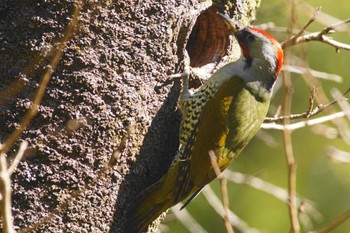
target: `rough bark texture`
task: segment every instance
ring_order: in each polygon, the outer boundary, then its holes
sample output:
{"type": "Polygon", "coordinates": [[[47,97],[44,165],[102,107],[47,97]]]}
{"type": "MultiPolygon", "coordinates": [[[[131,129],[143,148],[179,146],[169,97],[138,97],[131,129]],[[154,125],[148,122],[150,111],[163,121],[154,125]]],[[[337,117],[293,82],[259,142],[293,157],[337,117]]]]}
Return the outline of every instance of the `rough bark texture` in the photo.
{"type": "MultiPolygon", "coordinates": [[[[23,160],[12,177],[14,222],[17,230],[28,227],[60,206],[60,211],[38,227],[36,231],[49,232],[122,232],[125,221],[125,212],[133,196],[158,179],[165,173],[178,147],[178,130],[181,117],[177,109],[177,101],[181,87],[180,80],[168,81],[168,74],[180,71],[185,47],[189,49],[199,43],[197,35],[192,35],[192,44],[187,44],[192,29],[199,14],[210,23],[216,8],[229,12],[238,22],[247,22],[253,18],[259,0],[250,0],[215,2],[215,6],[206,11],[212,2],[184,1],[167,0],[162,2],[117,0],[119,1],[84,1],[74,38],[69,42],[64,55],[50,82],[38,113],[21,138],[28,141],[30,146],[23,160]],[[101,172],[118,146],[125,141],[117,152],[116,164],[106,172],[101,172]],[[67,205],[62,206],[68,200],[67,205]]],[[[0,90],[0,139],[2,143],[17,126],[30,105],[42,73],[50,58],[52,49],[63,35],[71,17],[74,1],[70,0],[7,0],[2,0],[0,7],[0,90]]],[[[200,65],[220,61],[227,48],[227,31],[221,35],[221,40],[210,53],[200,57],[208,57],[200,65]]],[[[17,145],[7,155],[9,161],[16,151],[17,145]]],[[[198,56],[195,51],[190,53],[190,57],[198,56]]],[[[213,18],[215,25],[219,24],[218,18],[213,18]]],[[[200,31],[202,27],[198,24],[194,27],[200,31]]],[[[203,50],[211,45],[210,40],[203,50]]]]}

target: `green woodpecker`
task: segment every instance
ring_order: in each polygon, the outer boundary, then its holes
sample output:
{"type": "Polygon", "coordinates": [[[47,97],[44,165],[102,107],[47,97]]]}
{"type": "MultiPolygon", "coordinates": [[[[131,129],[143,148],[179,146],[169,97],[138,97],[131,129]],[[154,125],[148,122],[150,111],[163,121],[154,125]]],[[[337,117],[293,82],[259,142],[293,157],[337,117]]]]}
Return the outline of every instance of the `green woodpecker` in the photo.
{"type": "Polygon", "coordinates": [[[185,205],[197,195],[205,185],[217,177],[208,152],[212,151],[216,156],[217,164],[221,171],[225,169],[233,159],[237,157],[242,150],[258,131],[267,113],[274,84],[279,75],[283,60],[283,52],[279,43],[274,37],[262,30],[251,27],[240,27],[234,24],[227,16],[221,15],[226,24],[230,27],[240,46],[242,53],[241,58],[234,62],[227,64],[214,73],[198,91],[191,96],[187,89],[188,75],[184,83],[184,89],[182,93],[184,100],[181,107],[183,116],[180,132],[180,145],[179,150],[166,174],[157,182],[138,195],[133,203],[136,207],[130,210],[128,223],[126,232],[131,233],[146,232],[149,224],[153,221],[163,212],[190,196],[185,205]]]}

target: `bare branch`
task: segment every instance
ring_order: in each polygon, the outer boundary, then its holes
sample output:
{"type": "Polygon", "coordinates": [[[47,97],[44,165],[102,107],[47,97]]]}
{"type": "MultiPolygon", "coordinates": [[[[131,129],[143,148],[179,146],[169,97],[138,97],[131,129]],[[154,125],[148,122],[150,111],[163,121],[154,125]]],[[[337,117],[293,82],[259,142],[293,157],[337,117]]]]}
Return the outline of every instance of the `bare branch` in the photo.
{"type": "Polygon", "coordinates": [[[333,33],[335,28],[350,23],[350,19],[346,19],[346,20],[333,24],[323,29],[322,31],[308,34],[306,35],[302,35],[304,32],[304,28],[300,31],[302,34],[299,33],[291,38],[281,43],[282,48],[285,49],[292,46],[303,43],[311,41],[318,41],[333,46],[336,50],[338,53],[341,49],[344,50],[350,50],[350,45],[336,41],[324,35],[327,35],[333,33]]]}
{"type": "Polygon", "coordinates": [[[265,181],[257,177],[249,175],[244,174],[239,172],[231,171],[230,169],[226,169],[224,173],[223,173],[228,180],[233,182],[237,184],[246,184],[253,188],[267,193],[270,194],[276,198],[285,202],[288,200],[288,194],[286,190],[265,181]]]}
{"type": "MultiPolygon", "coordinates": [[[[277,199],[282,201],[288,203],[289,199],[287,190],[284,189],[272,184],[265,181],[257,177],[236,172],[226,169],[223,174],[227,180],[233,182],[237,184],[245,184],[257,190],[259,190],[269,194],[273,196],[277,199]]],[[[297,202],[299,206],[303,205],[306,213],[312,217],[313,219],[320,220],[322,217],[319,211],[318,212],[311,201],[303,198],[303,199],[297,197],[297,202]]]]}
{"type": "MultiPolygon", "coordinates": [[[[319,23],[327,26],[328,25],[341,21],[339,18],[335,17],[324,12],[320,11],[315,21],[319,22],[319,23]]],[[[299,2],[302,7],[301,9],[310,17],[312,17],[315,8],[305,1],[302,2],[299,2]]],[[[336,30],[342,32],[347,32],[348,30],[348,29],[345,25],[341,27],[337,27],[336,30]]]]}
{"type": "Polygon", "coordinates": [[[217,163],[217,158],[214,151],[212,150],[211,149],[208,153],[210,158],[211,164],[213,167],[214,171],[216,175],[219,179],[223,177],[220,177],[221,173],[221,171],[217,163]]]}
{"type": "Polygon", "coordinates": [[[313,15],[308,22],[296,35],[291,38],[291,40],[295,40],[297,38],[301,36],[305,33],[305,31],[308,27],[309,26],[315,21],[317,16],[319,13],[321,9],[321,7],[317,7],[314,11],[313,15]]]}
{"type": "Polygon", "coordinates": [[[12,220],[11,199],[11,185],[10,174],[8,173],[7,166],[6,158],[5,154],[0,154],[0,189],[2,197],[1,196],[0,206],[0,210],[1,212],[3,229],[2,229],[4,233],[15,233],[12,220]]]}
{"type": "Polygon", "coordinates": [[[11,181],[10,177],[20,161],[27,147],[28,143],[25,141],[23,141],[20,146],[19,150],[11,166],[8,169],[7,166],[6,156],[4,153],[0,154],[0,189],[1,195],[0,206],[0,210],[2,218],[3,225],[3,229],[2,229],[4,233],[15,233],[12,220],[11,196],[11,181]]]}
{"type": "Polygon", "coordinates": [[[273,123],[268,123],[262,124],[261,128],[264,129],[268,129],[283,130],[286,128],[289,130],[294,130],[308,126],[310,126],[323,123],[329,121],[346,116],[348,114],[350,114],[350,110],[348,111],[343,111],[339,112],[329,115],[313,119],[292,124],[284,125],[273,123]]]}
{"type": "Polygon", "coordinates": [[[27,141],[23,141],[20,145],[20,146],[19,150],[12,163],[8,169],[8,172],[10,176],[11,176],[11,175],[14,171],[18,165],[21,160],[28,145],[28,142],[27,141]]]}
{"type": "Polygon", "coordinates": [[[178,220],[192,233],[196,233],[200,232],[203,233],[207,233],[207,232],[192,216],[187,210],[186,208],[185,208],[180,211],[182,204],[180,203],[171,208],[172,210],[172,211],[178,220]]]}
{"type": "Polygon", "coordinates": [[[347,24],[350,22],[350,19],[349,19],[339,22],[333,24],[328,26],[321,31],[320,32],[310,33],[306,35],[304,35],[305,31],[310,25],[312,23],[315,21],[317,16],[320,12],[320,7],[319,7],[314,10],[314,13],[310,19],[300,31],[289,39],[281,43],[282,48],[285,49],[294,45],[311,41],[317,41],[328,44],[332,46],[336,49],[337,52],[342,49],[345,50],[350,50],[350,45],[336,41],[330,38],[325,36],[334,32],[334,29],[338,28],[347,24]]]}
{"type": "MultiPolygon", "coordinates": [[[[300,226],[299,222],[297,205],[296,194],[296,166],[295,161],[292,144],[291,133],[288,128],[284,127],[283,129],[284,143],[285,155],[288,168],[288,190],[289,202],[288,204],[291,223],[291,231],[294,233],[300,233],[300,226]]],[[[288,115],[291,109],[291,95],[288,90],[285,96],[285,114],[288,115]]],[[[284,121],[283,126],[288,126],[290,121],[291,120],[286,118],[284,121]]],[[[286,83],[286,89],[289,89],[291,87],[286,83]]]]}
{"type": "MultiPolygon", "coordinates": [[[[298,215],[297,203],[296,196],[296,167],[292,143],[291,133],[288,129],[284,128],[283,130],[284,148],[288,171],[288,193],[289,201],[288,206],[291,228],[291,233],[300,233],[300,225],[298,215]]],[[[285,89],[284,102],[284,115],[288,116],[291,114],[292,98],[292,93],[293,85],[291,81],[290,73],[285,71],[284,74],[284,85],[285,89]]],[[[291,9],[290,16],[290,23],[288,26],[288,32],[292,31],[295,27],[296,23],[296,14],[295,7],[296,5],[295,0],[289,0],[288,3],[291,9]]],[[[290,54],[287,50],[285,53],[286,64],[290,64],[290,54]]],[[[283,126],[289,125],[290,121],[289,117],[283,120],[283,126]]],[[[304,31],[309,24],[307,24],[302,31],[304,31]]],[[[299,33],[302,34],[303,32],[299,33]]]]}
{"type": "MultiPolygon", "coordinates": [[[[334,88],[331,89],[331,94],[334,100],[335,99],[340,99],[345,95],[341,93],[338,89],[334,88]]],[[[350,103],[349,105],[348,101],[337,101],[337,102],[339,106],[344,112],[350,110],[350,103]]],[[[348,120],[350,120],[350,115],[347,115],[348,120]]]]}
{"type": "MultiPolygon", "coordinates": [[[[215,192],[211,189],[210,185],[208,185],[203,189],[202,193],[208,202],[219,215],[223,216],[225,211],[222,203],[219,199],[215,194],[215,192]]],[[[236,227],[239,231],[239,232],[246,233],[256,233],[260,232],[259,230],[252,228],[249,227],[248,224],[241,219],[231,211],[229,209],[229,220],[232,225],[236,227]]]]}
{"type": "Polygon", "coordinates": [[[80,10],[80,2],[76,6],[75,12],[73,14],[73,18],[68,26],[66,31],[62,40],[58,45],[56,50],[54,53],[49,65],[47,67],[41,79],[38,87],[35,94],[32,104],[26,113],[21,121],[19,126],[7,139],[3,145],[0,149],[0,154],[4,153],[4,154],[8,151],[23,132],[37,113],[41,102],[45,92],[45,90],[51,78],[51,76],[55,69],[62,56],[67,43],[73,35],[76,26],[78,22],[78,17],[80,10]]]}
{"type": "Polygon", "coordinates": [[[326,152],[328,157],[335,163],[349,163],[350,165],[350,153],[336,148],[334,147],[329,147],[326,152]]]}
{"type": "Polygon", "coordinates": [[[345,221],[349,219],[350,217],[350,209],[348,210],[338,217],[331,223],[329,225],[318,231],[312,233],[326,233],[330,232],[341,224],[345,221]]]}
{"type": "Polygon", "coordinates": [[[314,100],[317,92],[317,88],[314,86],[313,86],[310,97],[309,98],[309,107],[306,112],[306,118],[309,118],[311,115],[313,108],[314,100]]]}
{"type": "MultiPolygon", "coordinates": [[[[311,112],[308,110],[303,113],[298,114],[294,114],[276,117],[266,117],[264,121],[265,123],[274,122],[282,122],[286,119],[295,120],[293,119],[309,118],[318,114],[325,110],[325,109],[338,102],[342,101],[346,101],[348,100],[344,97],[350,92],[350,88],[344,92],[342,97],[338,99],[334,99],[334,100],[325,105],[320,105],[315,108],[311,112]]],[[[263,128],[266,127],[266,123],[263,127],[263,128]]]]}
{"type": "Polygon", "coordinates": [[[341,76],[334,74],[333,74],[317,71],[309,68],[305,68],[300,66],[286,65],[288,64],[284,65],[283,64],[282,70],[285,70],[293,73],[302,74],[309,74],[313,76],[314,77],[327,80],[334,81],[340,83],[341,83],[343,79],[342,78],[341,76]]]}
{"type": "Polygon", "coordinates": [[[219,176],[221,190],[223,202],[224,212],[224,222],[226,229],[228,233],[234,233],[234,231],[231,224],[230,225],[229,216],[229,201],[227,187],[227,183],[225,179],[221,176],[221,171],[217,163],[217,158],[214,151],[210,150],[209,152],[209,156],[211,161],[212,166],[217,176],[218,178],[219,176]]]}
{"type": "Polygon", "coordinates": [[[228,233],[234,233],[234,231],[231,224],[230,225],[229,216],[229,200],[227,187],[227,183],[226,179],[221,179],[220,182],[221,192],[222,194],[223,204],[225,212],[225,217],[224,215],[226,229],[228,233]]]}

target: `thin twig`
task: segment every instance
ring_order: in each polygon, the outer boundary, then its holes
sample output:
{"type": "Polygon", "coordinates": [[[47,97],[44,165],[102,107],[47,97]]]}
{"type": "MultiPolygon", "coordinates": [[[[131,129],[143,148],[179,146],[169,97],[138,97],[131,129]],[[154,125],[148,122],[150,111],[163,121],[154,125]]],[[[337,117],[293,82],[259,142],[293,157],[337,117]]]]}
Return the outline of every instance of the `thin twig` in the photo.
{"type": "Polygon", "coordinates": [[[349,209],[341,215],[337,217],[334,221],[327,226],[317,231],[312,233],[326,233],[330,232],[344,222],[350,218],[350,209],[349,209]]]}
{"type": "Polygon", "coordinates": [[[180,211],[182,204],[183,203],[180,203],[170,209],[172,209],[172,211],[178,220],[192,233],[207,233],[207,232],[192,216],[188,211],[186,208],[185,208],[180,211]]]}
{"type": "Polygon", "coordinates": [[[311,112],[308,110],[302,113],[298,114],[293,114],[275,117],[266,117],[264,121],[266,123],[274,122],[279,123],[277,122],[282,122],[286,119],[295,120],[293,119],[309,118],[318,114],[325,110],[327,108],[331,106],[340,101],[346,101],[348,100],[344,97],[350,92],[350,88],[344,92],[342,97],[338,99],[334,99],[334,100],[325,105],[320,105],[314,108],[311,112]]]}
{"type": "Polygon", "coordinates": [[[321,117],[305,121],[303,121],[291,124],[285,125],[273,123],[268,123],[262,124],[261,128],[264,129],[269,129],[282,130],[287,129],[291,131],[305,127],[323,123],[329,121],[346,116],[346,115],[350,114],[350,110],[348,111],[343,111],[335,113],[321,117]]]}
{"type": "MultiPolygon", "coordinates": [[[[223,205],[219,198],[218,199],[215,193],[211,188],[209,184],[203,189],[202,193],[206,199],[209,205],[220,215],[224,215],[225,210],[224,209],[223,205]]],[[[252,228],[250,228],[248,224],[241,219],[231,211],[229,209],[229,219],[231,224],[237,228],[239,232],[246,233],[256,233],[260,232],[259,230],[252,228]]]]}
{"type": "MultiPolygon", "coordinates": [[[[291,132],[286,128],[283,129],[284,147],[286,160],[288,168],[288,191],[289,201],[288,206],[290,218],[291,230],[292,233],[300,233],[300,226],[298,217],[298,213],[296,195],[296,166],[293,151],[291,132]]],[[[287,117],[291,114],[292,94],[293,86],[289,72],[284,71],[284,84],[285,88],[284,105],[284,113],[287,117]]],[[[288,29],[289,32],[292,31],[296,23],[295,0],[289,0],[290,9],[291,9],[290,23],[288,29]]],[[[288,53],[285,55],[286,59],[286,64],[290,64],[290,53],[286,51],[288,53]]],[[[285,126],[289,125],[290,121],[289,117],[283,120],[283,125],[285,126]]],[[[302,31],[304,31],[309,24],[307,24],[302,31]]]]}
{"type": "Polygon", "coordinates": [[[220,184],[222,196],[224,209],[225,211],[225,217],[224,215],[226,229],[228,233],[234,233],[234,231],[231,224],[230,225],[229,216],[229,200],[228,196],[227,183],[226,179],[222,178],[221,180],[220,178],[220,184]]]}
{"type": "Polygon", "coordinates": [[[2,229],[4,233],[15,233],[12,220],[11,201],[11,184],[10,175],[8,172],[7,167],[7,163],[5,154],[1,154],[0,157],[0,187],[1,193],[0,210],[1,212],[3,229],[2,229]]]}
{"type": "Polygon", "coordinates": [[[212,150],[211,149],[208,153],[210,158],[211,164],[217,177],[220,179],[221,178],[220,174],[221,176],[221,171],[217,163],[217,158],[214,151],[212,150]]]}
{"type": "MultiPolygon", "coordinates": [[[[320,11],[316,19],[317,22],[324,25],[329,26],[327,25],[334,23],[339,22],[342,20],[338,18],[321,11],[320,11]]],[[[314,7],[309,4],[305,1],[299,1],[301,8],[309,17],[312,17],[312,15],[314,11],[314,7]]],[[[336,28],[336,31],[344,32],[347,33],[348,32],[348,28],[344,25],[344,26],[336,28]]]]}
{"type": "Polygon", "coordinates": [[[309,118],[311,115],[313,109],[314,101],[317,91],[317,88],[314,86],[313,86],[310,97],[309,98],[309,107],[306,112],[306,118],[309,118]]]}
{"type": "MultiPolygon", "coordinates": [[[[331,94],[334,100],[335,99],[340,99],[345,95],[341,93],[338,89],[334,88],[331,89],[331,94]]],[[[342,111],[346,112],[346,111],[350,110],[350,104],[346,101],[337,101],[338,104],[342,111]]],[[[350,115],[347,115],[348,120],[350,120],[350,115]]]]}
{"type": "MultiPolygon", "coordinates": [[[[311,88],[316,85],[318,88],[318,93],[316,99],[316,100],[320,107],[325,106],[321,103],[329,103],[331,102],[328,98],[322,87],[322,84],[318,81],[320,80],[311,79],[309,75],[304,75],[304,80],[309,87],[311,88]]],[[[346,120],[342,118],[337,118],[333,120],[332,121],[332,122],[335,126],[344,142],[350,145],[350,133],[347,124],[346,120]]],[[[329,105],[329,107],[325,108],[324,111],[327,114],[333,114],[335,111],[335,107],[332,106],[334,105],[329,105]]],[[[341,103],[343,104],[346,102],[344,96],[344,99],[338,98],[332,98],[336,101],[333,102],[339,104],[341,103]]],[[[345,93],[343,95],[347,93],[345,91],[345,93]]]]}
{"type": "Polygon", "coordinates": [[[303,67],[299,66],[291,65],[283,65],[282,70],[285,70],[293,73],[302,74],[308,74],[314,77],[321,79],[323,79],[336,82],[341,83],[343,79],[341,76],[334,74],[333,74],[322,72],[308,68],[303,67]]]}
{"type": "Polygon", "coordinates": [[[6,156],[4,153],[0,154],[0,188],[1,196],[0,205],[3,227],[3,233],[15,233],[14,228],[12,220],[11,196],[11,181],[10,177],[12,173],[18,164],[21,159],[28,144],[26,141],[23,141],[20,146],[19,150],[12,164],[8,170],[7,165],[6,156]]]}
{"type": "Polygon", "coordinates": [[[282,48],[288,47],[289,44],[294,45],[300,36],[301,37],[303,35],[308,27],[309,26],[315,21],[317,16],[319,13],[321,8],[319,7],[315,9],[313,15],[310,19],[305,25],[297,34],[293,36],[288,40],[281,43],[282,48]]]}
{"type": "MultiPolygon", "coordinates": [[[[289,201],[288,194],[287,190],[272,184],[265,181],[260,178],[250,175],[244,174],[239,172],[231,171],[230,169],[226,169],[224,173],[223,174],[227,180],[233,182],[237,184],[245,184],[257,190],[259,190],[269,194],[273,196],[277,199],[282,201],[286,203],[289,201]]],[[[300,204],[302,201],[306,206],[307,204],[307,208],[311,210],[311,212],[316,213],[314,217],[319,218],[320,217],[320,213],[316,210],[311,201],[304,199],[297,198],[297,202],[300,204]]]]}
{"type": "MultiPolygon", "coordinates": [[[[41,102],[47,86],[55,69],[63,54],[65,48],[68,42],[73,35],[76,27],[78,23],[78,18],[80,11],[82,3],[80,1],[74,6],[74,10],[72,16],[72,20],[69,24],[60,43],[59,43],[55,52],[48,67],[41,78],[38,89],[36,91],[32,104],[26,113],[21,122],[19,128],[14,131],[8,138],[0,149],[0,153],[5,153],[9,150],[25,129],[29,124],[38,111],[39,106],[41,102]]],[[[36,223],[32,225],[25,229],[23,229],[19,232],[29,232],[34,231],[42,224],[48,221],[56,214],[61,210],[68,205],[68,202],[72,199],[66,199],[64,203],[57,207],[54,211],[50,212],[47,216],[41,219],[36,223]]],[[[81,191],[75,193],[77,197],[81,192],[81,191]]],[[[16,169],[14,164],[11,170],[16,169]]]]}
{"type": "Polygon", "coordinates": [[[304,31],[305,33],[305,28],[310,25],[311,20],[311,24],[315,19],[312,18],[297,35],[296,35],[285,41],[281,43],[282,48],[285,49],[294,45],[303,43],[311,41],[318,41],[333,46],[336,50],[338,53],[341,49],[346,50],[350,50],[350,45],[336,41],[324,35],[327,35],[333,33],[335,28],[342,26],[346,24],[350,23],[350,19],[347,19],[343,21],[328,26],[321,31],[320,32],[310,33],[306,35],[303,35],[304,31]]]}
{"type": "Polygon", "coordinates": [[[337,147],[330,146],[326,151],[327,156],[333,161],[331,162],[338,163],[349,163],[350,165],[350,153],[336,148],[337,147]]]}
{"type": "MultiPolygon", "coordinates": [[[[257,190],[259,190],[271,195],[277,199],[285,203],[289,204],[289,198],[287,190],[267,182],[257,177],[232,171],[227,168],[223,174],[227,180],[233,182],[237,184],[245,184],[257,190]]],[[[317,221],[321,221],[322,217],[321,213],[315,208],[314,203],[307,199],[302,198],[297,196],[298,210],[303,206],[304,212],[303,217],[308,219],[313,218],[312,219],[317,221]]]]}
{"type": "Polygon", "coordinates": [[[211,161],[211,163],[216,175],[218,178],[220,182],[221,191],[222,195],[224,211],[224,222],[226,229],[228,233],[234,233],[234,231],[231,224],[230,225],[229,216],[229,201],[227,187],[227,183],[225,179],[221,176],[221,171],[217,163],[217,158],[214,152],[215,151],[210,150],[209,152],[209,156],[211,161]]]}
{"type": "Polygon", "coordinates": [[[18,165],[22,158],[26,149],[27,149],[28,143],[27,141],[23,141],[20,145],[20,146],[19,150],[14,159],[11,165],[9,166],[8,171],[9,175],[11,176],[11,175],[14,171],[18,165]]]}
{"type": "Polygon", "coordinates": [[[46,88],[56,67],[62,56],[67,43],[73,35],[76,26],[78,21],[78,17],[80,10],[80,2],[75,7],[72,20],[68,26],[66,31],[62,40],[58,45],[56,51],[55,51],[50,63],[47,67],[40,81],[39,85],[37,89],[32,103],[28,110],[21,121],[18,128],[9,136],[3,145],[0,149],[0,153],[6,153],[20,136],[32,120],[37,113],[41,102],[43,97],[45,93],[46,88]]]}
{"type": "MultiPolygon", "coordinates": [[[[350,144],[350,130],[347,122],[345,118],[339,118],[335,123],[336,126],[340,136],[347,144],[350,144]]],[[[343,112],[348,112],[350,109],[350,105],[348,101],[338,101],[337,103],[343,112]]],[[[343,94],[337,89],[336,88],[332,88],[330,92],[333,99],[339,99],[341,98],[343,94]]],[[[350,120],[350,114],[346,114],[347,121],[348,120],[350,120]]]]}
{"type": "MultiPolygon", "coordinates": [[[[296,166],[294,157],[292,144],[291,133],[288,128],[284,127],[283,129],[284,143],[285,154],[288,167],[288,185],[289,203],[288,208],[289,206],[289,211],[291,223],[291,231],[294,233],[300,233],[300,227],[298,217],[298,213],[296,199],[296,166]]],[[[289,85],[287,80],[286,88],[285,103],[285,115],[289,115],[291,107],[291,82],[289,85]]],[[[285,118],[284,121],[283,126],[288,126],[291,119],[285,118]]]]}

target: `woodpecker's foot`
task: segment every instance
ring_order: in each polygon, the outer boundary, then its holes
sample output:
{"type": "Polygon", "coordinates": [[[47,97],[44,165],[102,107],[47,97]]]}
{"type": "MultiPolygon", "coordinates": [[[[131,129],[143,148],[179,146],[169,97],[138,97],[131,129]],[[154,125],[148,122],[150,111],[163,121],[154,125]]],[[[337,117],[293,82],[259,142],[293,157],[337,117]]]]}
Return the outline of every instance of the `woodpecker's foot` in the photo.
{"type": "Polygon", "coordinates": [[[185,72],[180,73],[176,73],[176,74],[169,75],[169,78],[173,79],[180,78],[184,79],[185,78],[186,80],[186,76],[187,78],[190,74],[190,68],[188,67],[186,67],[184,71],[185,72]]]}
{"type": "Polygon", "coordinates": [[[186,49],[184,52],[184,71],[180,73],[173,74],[169,76],[171,79],[178,78],[182,78],[184,82],[185,81],[188,81],[191,70],[190,72],[190,58],[186,49]]]}
{"type": "Polygon", "coordinates": [[[185,50],[184,53],[184,72],[171,75],[170,74],[170,78],[182,78],[182,83],[183,85],[181,93],[179,102],[181,106],[190,96],[191,98],[191,94],[189,90],[189,81],[191,73],[190,60],[187,50],[185,50]]]}
{"type": "Polygon", "coordinates": [[[189,90],[189,85],[190,71],[190,67],[188,66],[186,66],[184,70],[184,72],[171,75],[170,74],[170,78],[181,78],[182,80],[182,90],[180,94],[179,101],[178,103],[181,111],[183,112],[184,110],[184,104],[192,95],[189,90]]]}

